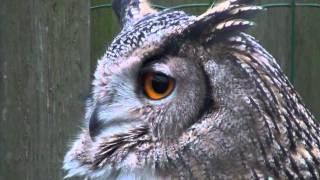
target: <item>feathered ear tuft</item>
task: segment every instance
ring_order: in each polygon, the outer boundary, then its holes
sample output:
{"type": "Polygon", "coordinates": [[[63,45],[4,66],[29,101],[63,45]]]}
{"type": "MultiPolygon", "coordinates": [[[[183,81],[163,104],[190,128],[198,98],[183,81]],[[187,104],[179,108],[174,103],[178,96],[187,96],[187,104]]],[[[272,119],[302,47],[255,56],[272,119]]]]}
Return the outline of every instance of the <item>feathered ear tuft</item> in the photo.
{"type": "Polygon", "coordinates": [[[156,10],[151,7],[147,0],[113,0],[112,5],[112,7],[116,14],[119,20],[120,24],[124,27],[125,27],[140,19],[145,15],[157,12],[156,10]]]}
{"type": "Polygon", "coordinates": [[[256,24],[252,22],[245,19],[247,19],[264,9],[260,6],[246,5],[252,0],[227,0],[207,10],[207,11],[196,18],[195,22],[190,25],[186,29],[185,33],[192,38],[196,38],[202,41],[209,42],[220,39],[227,36],[228,34],[241,31],[256,24]]]}

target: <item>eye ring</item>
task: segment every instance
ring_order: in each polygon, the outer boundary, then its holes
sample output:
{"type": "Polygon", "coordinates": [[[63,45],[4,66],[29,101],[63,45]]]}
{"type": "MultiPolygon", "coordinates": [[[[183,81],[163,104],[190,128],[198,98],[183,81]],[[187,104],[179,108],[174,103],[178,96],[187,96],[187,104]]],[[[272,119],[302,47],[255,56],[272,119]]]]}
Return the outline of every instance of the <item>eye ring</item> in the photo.
{"type": "Polygon", "coordinates": [[[175,85],[175,80],[172,78],[162,73],[154,72],[150,72],[143,74],[143,89],[145,94],[149,99],[156,100],[160,100],[170,95],[174,89],[175,85]]]}

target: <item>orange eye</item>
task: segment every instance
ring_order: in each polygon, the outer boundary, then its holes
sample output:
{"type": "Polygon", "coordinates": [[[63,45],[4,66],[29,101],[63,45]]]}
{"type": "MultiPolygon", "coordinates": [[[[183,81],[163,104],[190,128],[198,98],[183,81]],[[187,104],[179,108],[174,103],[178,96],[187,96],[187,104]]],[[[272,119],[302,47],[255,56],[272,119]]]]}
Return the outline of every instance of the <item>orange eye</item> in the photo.
{"type": "Polygon", "coordinates": [[[173,91],[175,83],[174,79],[166,75],[159,73],[147,73],[143,75],[143,86],[145,94],[151,99],[154,100],[159,100],[168,96],[173,91]]]}

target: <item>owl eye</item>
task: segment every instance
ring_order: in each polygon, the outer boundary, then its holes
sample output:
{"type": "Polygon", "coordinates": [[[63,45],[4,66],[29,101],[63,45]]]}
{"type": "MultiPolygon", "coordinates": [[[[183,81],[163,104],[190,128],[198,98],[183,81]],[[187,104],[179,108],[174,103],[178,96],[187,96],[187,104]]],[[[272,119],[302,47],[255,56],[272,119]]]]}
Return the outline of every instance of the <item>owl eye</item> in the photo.
{"type": "Polygon", "coordinates": [[[152,99],[153,100],[159,100],[164,98],[171,94],[172,90],[173,91],[175,83],[174,79],[162,73],[148,72],[143,75],[143,87],[144,91],[148,98],[152,99]]]}

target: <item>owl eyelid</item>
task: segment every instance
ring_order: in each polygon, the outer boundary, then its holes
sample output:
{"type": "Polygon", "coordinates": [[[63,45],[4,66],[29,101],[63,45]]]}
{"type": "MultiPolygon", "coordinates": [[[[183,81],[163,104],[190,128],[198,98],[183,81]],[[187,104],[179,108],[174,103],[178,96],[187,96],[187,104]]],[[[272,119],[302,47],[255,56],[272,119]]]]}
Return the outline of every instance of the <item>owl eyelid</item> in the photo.
{"type": "Polygon", "coordinates": [[[164,73],[166,72],[159,71],[149,70],[145,70],[147,71],[142,71],[141,76],[142,76],[148,73],[159,74],[159,75],[168,76],[166,77],[174,79],[174,76],[173,78],[171,74],[164,73]]]}
{"type": "Polygon", "coordinates": [[[142,69],[140,72],[141,72],[141,76],[142,75],[146,73],[156,73],[165,75],[171,78],[175,78],[174,77],[171,71],[167,65],[158,63],[156,63],[151,65],[150,65],[143,68],[142,69]]]}

